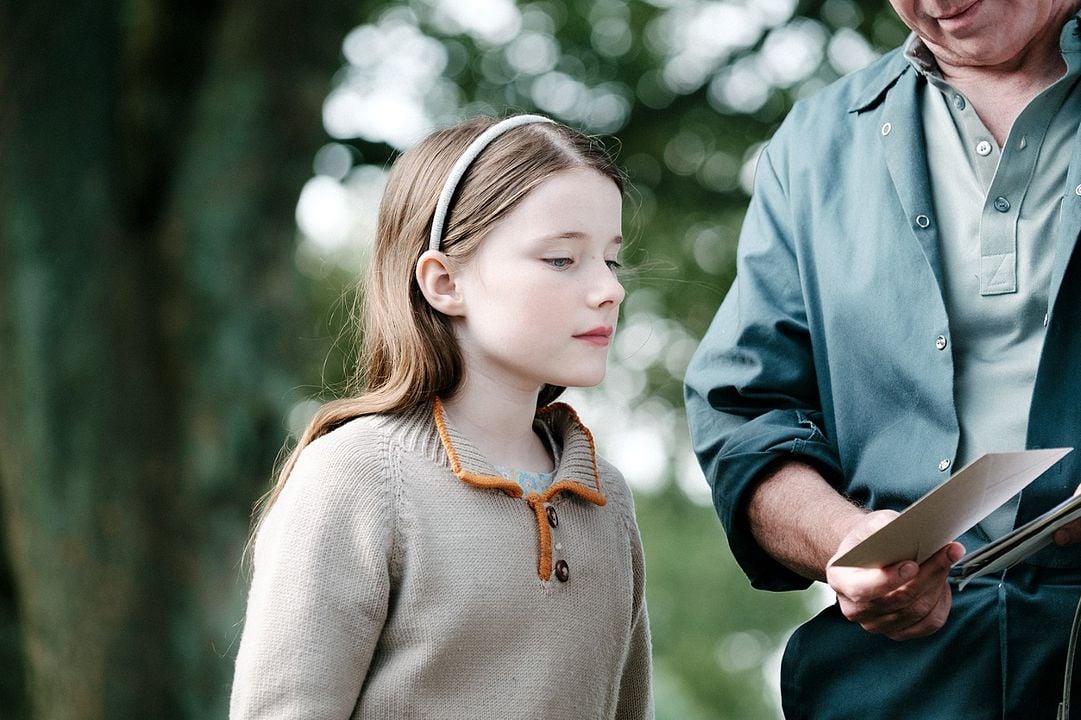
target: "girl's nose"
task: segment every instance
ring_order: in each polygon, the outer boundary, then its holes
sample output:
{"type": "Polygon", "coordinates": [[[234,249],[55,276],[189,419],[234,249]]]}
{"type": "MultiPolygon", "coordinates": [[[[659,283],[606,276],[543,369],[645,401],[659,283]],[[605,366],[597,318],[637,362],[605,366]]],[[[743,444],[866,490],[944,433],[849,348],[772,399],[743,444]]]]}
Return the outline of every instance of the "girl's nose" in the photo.
{"type": "Polygon", "coordinates": [[[597,273],[591,291],[591,299],[598,307],[610,303],[618,306],[625,297],[625,291],[611,267],[608,266],[607,262],[602,260],[601,269],[597,273]]]}

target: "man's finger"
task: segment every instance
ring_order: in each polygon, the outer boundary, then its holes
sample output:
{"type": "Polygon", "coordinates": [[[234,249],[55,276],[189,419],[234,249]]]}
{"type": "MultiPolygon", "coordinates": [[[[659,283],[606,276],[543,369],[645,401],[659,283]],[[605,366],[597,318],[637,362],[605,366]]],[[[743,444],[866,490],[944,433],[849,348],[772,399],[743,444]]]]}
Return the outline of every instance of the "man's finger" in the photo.
{"type": "Polygon", "coordinates": [[[900,641],[926,636],[938,631],[945,624],[952,606],[952,593],[947,586],[927,613],[908,626],[898,628],[886,634],[890,639],[900,641]]]}
{"type": "Polygon", "coordinates": [[[1081,542],[1081,520],[1076,520],[1067,524],[1055,531],[1053,538],[1055,544],[1061,546],[1070,545],[1081,542]]]}

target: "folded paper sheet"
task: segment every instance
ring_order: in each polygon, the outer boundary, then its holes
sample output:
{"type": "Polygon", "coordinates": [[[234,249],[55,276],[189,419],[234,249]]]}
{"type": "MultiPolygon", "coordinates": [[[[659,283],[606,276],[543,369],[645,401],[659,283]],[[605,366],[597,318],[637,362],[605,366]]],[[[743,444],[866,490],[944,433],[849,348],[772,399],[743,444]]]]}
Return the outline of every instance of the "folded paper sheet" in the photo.
{"type": "Polygon", "coordinates": [[[914,560],[920,564],[950,541],[954,540],[1012,497],[1070,452],[1073,448],[1058,448],[1001,453],[989,453],[981,456],[915,502],[891,521],[834,561],[835,565],[862,567],[881,567],[905,560],[914,560]]]}
{"type": "Polygon", "coordinates": [[[950,577],[962,590],[970,580],[983,575],[1005,569],[1047,546],[1053,541],[1053,533],[1062,526],[1081,517],[1081,495],[1071,497],[1045,513],[996,540],[963,557],[954,567],[950,577]]]}

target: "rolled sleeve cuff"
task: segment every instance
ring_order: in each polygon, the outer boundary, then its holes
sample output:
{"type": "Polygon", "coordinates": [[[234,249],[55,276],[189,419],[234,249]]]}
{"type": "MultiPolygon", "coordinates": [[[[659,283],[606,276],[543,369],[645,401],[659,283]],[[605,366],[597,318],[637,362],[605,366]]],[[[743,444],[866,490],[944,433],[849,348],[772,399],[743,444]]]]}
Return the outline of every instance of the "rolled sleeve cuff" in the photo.
{"type": "Polygon", "coordinates": [[[747,505],[751,494],[773,465],[788,461],[805,462],[817,470],[836,488],[842,475],[836,450],[823,436],[809,413],[792,410],[770,412],[748,423],[729,439],[707,476],[711,485],[714,505],[727,535],[731,550],[739,565],[755,588],[774,591],[800,590],[810,586],[811,581],[783,566],[762,549],[751,532],[747,512],[747,505]]]}

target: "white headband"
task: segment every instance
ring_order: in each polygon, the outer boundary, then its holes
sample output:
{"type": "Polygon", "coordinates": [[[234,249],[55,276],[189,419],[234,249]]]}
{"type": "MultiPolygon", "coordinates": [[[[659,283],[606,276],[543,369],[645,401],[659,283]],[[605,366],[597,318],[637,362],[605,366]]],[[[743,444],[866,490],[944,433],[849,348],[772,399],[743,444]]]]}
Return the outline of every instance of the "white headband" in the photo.
{"type": "Polygon", "coordinates": [[[446,179],[439,197],[433,218],[429,241],[429,250],[440,250],[446,217],[452,197],[462,177],[476,158],[493,140],[510,130],[526,124],[539,123],[551,123],[555,122],[545,116],[527,114],[509,117],[491,126],[475,139],[459,158],[446,179]]]}

